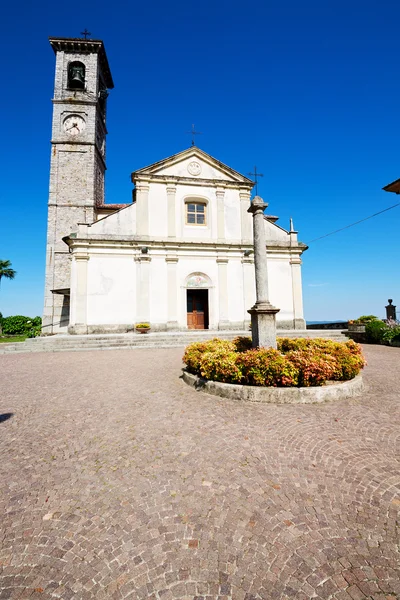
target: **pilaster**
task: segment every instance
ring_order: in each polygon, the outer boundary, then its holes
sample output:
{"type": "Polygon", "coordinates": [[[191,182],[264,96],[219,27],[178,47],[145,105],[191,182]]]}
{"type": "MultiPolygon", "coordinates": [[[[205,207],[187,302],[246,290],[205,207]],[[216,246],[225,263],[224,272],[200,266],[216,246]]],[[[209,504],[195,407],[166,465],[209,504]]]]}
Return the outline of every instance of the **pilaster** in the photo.
{"type": "Polygon", "coordinates": [[[166,187],[167,195],[168,222],[168,237],[176,238],[176,185],[172,184],[167,184],[167,189],[166,187]]]}
{"type": "Polygon", "coordinates": [[[229,322],[228,288],[228,258],[224,256],[218,256],[216,260],[218,267],[219,296],[219,322],[218,329],[226,329],[229,322]]]}
{"type": "Polygon", "coordinates": [[[225,190],[222,188],[216,188],[217,210],[217,235],[218,239],[223,240],[225,239],[225,217],[224,202],[225,190]]]}
{"type": "Polygon", "coordinates": [[[137,234],[146,236],[149,235],[149,209],[148,205],[149,185],[147,182],[138,182],[136,185],[136,207],[137,213],[137,234]]]}
{"type": "Polygon", "coordinates": [[[292,257],[290,260],[292,280],[293,313],[293,319],[294,329],[306,329],[306,323],[304,319],[303,312],[301,266],[302,262],[300,257],[292,257]]]}
{"type": "Polygon", "coordinates": [[[250,190],[244,189],[239,190],[240,203],[241,225],[241,238],[243,243],[251,243],[251,219],[249,218],[248,211],[250,204],[250,190]]]}
{"type": "Polygon", "coordinates": [[[150,322],[150,269],[151,257],[146,254],[142,254],[134,258],[137,266],[136,287],[136,305],[137,307],[136,322],[150,322]]]}
{"type": "Polygon", "coordinates": [[[79,334],[87,334],[87,286],[88,266],[89,256],[86,250],[74,252],[73,258],[75,270],[75,286],[71,286],[71,288],[75,287],[75,290],[71,289],[75,315],[74,322],[69,329],[70,329],[70,333],[79,334]]]}
{"type": "Polygon", "coordinates": [[[178,315],[178,296],[177,273],[177,265],[179,258],[175,255],[168,255],[165,259],[167,266],[167,304],[168,308],[167,321],[167,330],[179,330],[178,315]]]}

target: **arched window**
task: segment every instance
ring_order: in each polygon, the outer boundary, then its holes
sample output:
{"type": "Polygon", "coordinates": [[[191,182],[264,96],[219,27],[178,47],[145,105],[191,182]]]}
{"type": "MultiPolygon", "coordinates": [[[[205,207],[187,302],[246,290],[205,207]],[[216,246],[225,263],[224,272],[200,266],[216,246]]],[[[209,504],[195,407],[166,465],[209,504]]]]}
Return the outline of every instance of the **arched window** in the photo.
{"type": "Polygon", "coordinates": [[[82,62],[76,61],[72,61],[68,66],[68,88],[71,89],[81,89],[81,90],[85,88],[85,66],[82,62]]]}
{"type": "Polygon", "coordinates": [[[185,202],[186,216],[185,221],[187,225],[207,225],[207,206],[206,202],[194,199],[190,199],[185,202]]]}

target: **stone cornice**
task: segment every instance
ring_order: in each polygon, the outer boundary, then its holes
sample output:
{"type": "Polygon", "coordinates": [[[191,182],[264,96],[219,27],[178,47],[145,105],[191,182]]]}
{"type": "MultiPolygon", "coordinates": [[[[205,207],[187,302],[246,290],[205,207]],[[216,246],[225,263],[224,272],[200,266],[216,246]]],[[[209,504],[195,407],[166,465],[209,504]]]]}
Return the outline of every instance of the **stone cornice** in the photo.
{"type": "Polygon", "coordinates": [[[132,182],[139,186],[142,182],[151,183],[164,183],[170,185],[175,185],[206,186],[222,188],[245,188],[250,192],[254,184],[248,184],[242,181],[233,181],[217,179],[194,178],[188,177],[165,175],[152,175],[146,174],[137,176],[132,182]]]}
{"type": "MultiPolygon", "coordinates": [[[[117,249],[122,248],[140,251],[141,247],[144,245],[148,246],[150,251],[161,250],[169,253],[173,252],[178,254],[183,251],[210,252],[226,255],[232,253],[244,253],[245,250],[253,249],[253,243],[243,243],[238,241],[227,244],[213,241],[187,240],[179,242],[171,240],[159,239],[150,239],[145,236],[121,236],[99,235],[95,237],[80,238],[71,236],[78,234],[73,234],[62,239],[70,248],[74,252],[82,248],[88,248],[117,249]]],[[[307,247],[301,243],[297,246],[291,246],[287,243],[275,243],[266,245],[269,253],[277,252],[295,257],[300,256],[307,247]]]]}

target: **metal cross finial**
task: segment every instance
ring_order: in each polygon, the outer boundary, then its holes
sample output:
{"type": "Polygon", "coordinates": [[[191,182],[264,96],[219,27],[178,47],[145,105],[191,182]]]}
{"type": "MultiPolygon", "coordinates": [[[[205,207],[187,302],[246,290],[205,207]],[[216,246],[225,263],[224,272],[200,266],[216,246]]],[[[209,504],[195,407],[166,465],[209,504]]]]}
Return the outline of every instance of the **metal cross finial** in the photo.
{"type": "Polygon", "coordinates": [[[85,29],[82,33],[81,31],[81,35],[83,35],[86,41],[86,39],[88,38],[86,37],[91,35],[91,31],[90,33],[85,27],[85,29]]]}
{"type": "Polygon", "coordinates": [[[195,146],[195,135],[203,134],[201,133],[203,132],[199,132],[195,131],[195,126],[196,125],[192,124],[192,130],[185,133],[191,134],[192,138],[192,141],[191,145],[194,146],[195,146]]]}
{"type": "Polygon", "coordinates": [[[257,168],[255,165],[254,169],[254,173],[248,173],[248,175],[253,176],[255,181],[256,195],[257,197],[258,193],[258,177],[262,177],[265,176],[261,173],[259,173],[257,172],[257,168]]]}

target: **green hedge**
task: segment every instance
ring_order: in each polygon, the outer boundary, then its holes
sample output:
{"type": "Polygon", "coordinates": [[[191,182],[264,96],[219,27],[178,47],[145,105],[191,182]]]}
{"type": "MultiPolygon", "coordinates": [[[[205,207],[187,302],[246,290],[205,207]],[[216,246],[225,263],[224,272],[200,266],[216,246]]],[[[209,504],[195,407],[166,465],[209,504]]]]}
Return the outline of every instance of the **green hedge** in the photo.
{"type": "Polygon", "coordinates": [[[323,339],[292,339],[284,338],[278,339],[278,349],[266,348],[251,349],[251,338],[238,337],[231,341],[215,338],[208,342],[200,342],[189,345],[186,349],[183,358],[187,370],[206,379],[228,383],[236,383],[259,386],[299,387],[320,386],[329,381],[342,381],[354,378],[366,364],[361,352],[361,347],[352,340],[344,343],[323,339]]]}
{"type": "Polygon", "coordinates": [[[15,315],[17,316],[3,317],[0,320],[1,327],[3,335],[28,335],[28,337],[33,337],[40,334],[42,320],[39,316],[32,318],[20,315],[15,315]]]}
{"type": "Polygon", "coordinates": [[[368,343],[379,344],[389,344],[393,341],[398,341],[400,338],[400,323],[392,320],[386,321],[377,320],[366,324],[365,326],[366,340],[368,343]]]}

